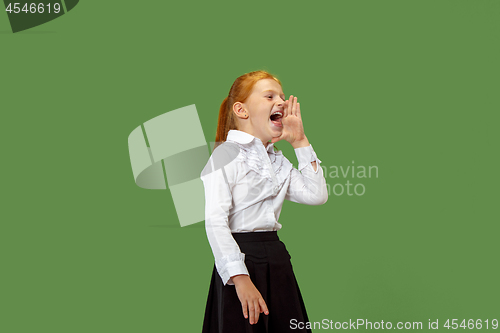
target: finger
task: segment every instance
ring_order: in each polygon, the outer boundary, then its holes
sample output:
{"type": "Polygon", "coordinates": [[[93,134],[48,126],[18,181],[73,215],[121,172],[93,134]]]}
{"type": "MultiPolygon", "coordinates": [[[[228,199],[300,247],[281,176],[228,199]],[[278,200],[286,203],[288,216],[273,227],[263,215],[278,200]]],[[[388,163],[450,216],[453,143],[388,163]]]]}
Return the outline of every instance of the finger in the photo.
{"type": "Polygon", "coordinates": [[[297,109],[296,113],[299,118],[301,116],[300,109],[300,103],[297,102],[297,109]]]}
{"type": "Polygon", "coordinates": [[[293,115],[293,103],[294,99],[293,95],[291,95],[289,101],[288,111],[288,115],[293,115]]]}
{"type": "Polygon", "coordinates": [[[285,118],[287,116],[288,112],[289,101],[287,100],[286,99],[284,109],[284,113],[283,118],[285,118]]]}
{"type": "Polygon", "coordinates": [[[295,117],[297,114],[296,115],[297,102],[297,97],[294,97],[292,111],[292,113],[295,117]]]}
{"type": "Polygon", "coordinates": [[[258,300],[256,300],[254,301],[255,311],[255,323],[254,321],[255,325],[258,321],[260,313],[260,306],[258,300]]]}
{"type": "Polygon", "coordinates": [[[264,312],[267,316],[269,313],[269,311],[265,302],[264,299],[260,298],[259,301],[261,308],[262,312],[264,312]]]}
{"type": "Polygon", "coordinates": [[[273,144],[283,139],[282,138],[283,135],[278,136],[280,137],[275,137],[271,139],[271,143],[273,143],[273,144]]]}
{"type": "Polygon", "coordinates": [[[249,307],[248,307],[250,319],[250,324],[253,324],[255,321],[255,308],[253,304],[253,302],[249,302],[249,307]]]}
{"type": "Polygon", "coordinates": [[[248,318],[247,305],[246,301],[245,300],[243,303],[242,301],[242,305],[243,313],[246,320],[248,318]]]}

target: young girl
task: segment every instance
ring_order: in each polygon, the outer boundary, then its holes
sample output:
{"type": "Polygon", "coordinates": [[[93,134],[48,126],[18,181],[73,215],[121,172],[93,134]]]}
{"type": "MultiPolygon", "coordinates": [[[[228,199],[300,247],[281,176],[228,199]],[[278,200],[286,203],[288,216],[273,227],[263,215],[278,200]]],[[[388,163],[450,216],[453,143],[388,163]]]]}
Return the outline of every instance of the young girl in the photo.
{"type": "Polygon", "coordinates": [[[282,227],[278,220],[284,200],[311,205],[320,205],[326,203],[328,196],[325,178],[318,158],[304,133],[299,103],[293,95],[286,101],[279,79],[264,71],[255,71],[241,76],[236,79],[220,108],[215,148],[201,176],[205,189],[205,221],[207,236],[215,258],[203,325],[203,333],[284,332],[310,332],[310,330],[299,330],[300,324],[309,321],[301,294],[290,261],[291,257],[284,244],[279,239],[277,233],[282,227]],[[298,171],[280,151],[275,151],[273,144],[281,140],[286,140],[294,147],[298,162],[298,171]]]}

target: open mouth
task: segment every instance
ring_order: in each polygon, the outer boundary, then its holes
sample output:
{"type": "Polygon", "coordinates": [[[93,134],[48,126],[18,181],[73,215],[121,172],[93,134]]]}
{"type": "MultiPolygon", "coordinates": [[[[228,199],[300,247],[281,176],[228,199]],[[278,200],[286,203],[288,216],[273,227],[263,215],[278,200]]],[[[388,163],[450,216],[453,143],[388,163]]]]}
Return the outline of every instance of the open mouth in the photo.
{"type": "Polygon", "coordinates": [[[276,126],[282,127],[282,123],[283,111],[276,111],[272,113],[270,117],[271,122],[276,126]]]}

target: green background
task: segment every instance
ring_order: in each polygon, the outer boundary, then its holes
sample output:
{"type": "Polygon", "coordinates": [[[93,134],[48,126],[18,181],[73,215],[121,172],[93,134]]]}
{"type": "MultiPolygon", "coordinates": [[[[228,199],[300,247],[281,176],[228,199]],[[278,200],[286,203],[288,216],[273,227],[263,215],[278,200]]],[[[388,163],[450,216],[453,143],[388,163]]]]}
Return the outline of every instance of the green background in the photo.
{"type": "MultiPolygon", "coordinates": [[[[180,229],[169,190],[145,190],[134,184],[126,140],[131,130],[155,116],[195,103],[208,141],[214,141],[219,106],[237,76],[258,69],[268,70],[282,81],[285,94],[299,96],[306,135],[324,166],[378,165],[378,179],[327,178],[328,184],[363,183],[367,192],[362,196],[333,195],[320,207],[285,202],[280,220],[284,228],[278,233],[288,248],[311,321],[331,320],[408,321],[439,321],[440,328],[446,319],[500,319],[499,293],[498,122],[500,2],[492,0],[358,1],[310,2],[191,2],[81,1],[70,13],[36,28],[12,34],[6,15],[0,13],[2,138],[1,309],[0,331],[8,333],[27,332],[200,332],[213,262],[203,223],[180,229]]],[[[293,148],[285,141],[276,144],[296,166],[293,148]]]]}

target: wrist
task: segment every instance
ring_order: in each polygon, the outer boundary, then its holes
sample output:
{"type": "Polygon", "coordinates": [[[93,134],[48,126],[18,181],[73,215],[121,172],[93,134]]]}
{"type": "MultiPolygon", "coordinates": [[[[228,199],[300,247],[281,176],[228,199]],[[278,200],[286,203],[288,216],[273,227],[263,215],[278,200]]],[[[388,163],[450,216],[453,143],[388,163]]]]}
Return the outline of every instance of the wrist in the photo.
{"type": "Polygon", "coordinates": [[[239,275],[236,275],[231,277],[232,280],[235,285],[241,284],[249,281],[250,279],[249,275],[243,274],[239,275]]]}
{"type": "Polygon", "coordinates": [[[306,147],[310,145],[309,141],[308,141],[307,137],[304,136],[304,138],[300,140],[296,140],[292,143],[292,147],[295,149],[297,148],[306,147]]]}

